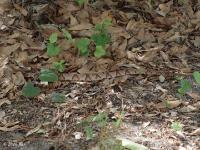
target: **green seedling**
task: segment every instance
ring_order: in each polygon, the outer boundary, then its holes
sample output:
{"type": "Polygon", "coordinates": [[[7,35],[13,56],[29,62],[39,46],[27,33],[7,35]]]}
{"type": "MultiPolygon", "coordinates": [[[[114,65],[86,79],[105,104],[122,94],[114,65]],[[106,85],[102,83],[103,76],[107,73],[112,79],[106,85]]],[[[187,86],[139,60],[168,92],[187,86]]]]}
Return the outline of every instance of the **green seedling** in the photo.
{"type": "Polygon", "coordinates": [[[185,93],[192,89],[192,85],[191,84],[188,80],[184,79],[182,79],[181,82],[181,86],[178,90],[179,94],[183,95],[187,94],[185,93]]]}
{"type": "Polygon", "coordinates": [[[103,46],[103,48],[106,44],[110,43],[111,39],[109,34],[105,32],[99,32],[101,33],[96,33],[92,35],[91,39],[93,40],[97,47],[98,46],[103,46]]]}
{"type": "Polygon", "coordinates": [[[94,135],[94,132],[92,127],[88,126],[84,129],[84,130],[86,134],[88,140],[93,139],[94,135]]]}
{"type": "Polygon", "coordinates": [[[66,39],[71,43],[73,43],[73,39],[72,36],[67,30],[63,29],[62,30],[62,31],[66,39]]]}
{"type": "Polygon", "coordinates": [[[59,72],[64,72],[65,68],[65,61],[63,60],[61,60],[57,62],[53,62],[53,69],[57,70],[59,72]]]}
{"type": "Polygon", "coordinates": [[[106,44],[110,43],[111,42],[111,38],[109,34],[107,29],[111,24],[111,20],[107,19],[106,19],[100,24],[96,24],[95,29],[96,32],[93,34],[91,38],[94,42],[96,46],[96,49],[94,53],[94,56],[98,58],[105,56],[106,54],[105,48],[106,44]]]}
{"type": "Polygon", "coordinates": [[[38,96],[39,95],[41,91],[40,88],[34,86],[32,82],[27,82],[29,83],[26,83],[22,89],[22,95],[28,98],[32,98],[38,96]]]}
{"type": "Polygon", "coordinates": [[[108,123],[108,117],[106,113],[105,112],[101,112],[103,113],[100,113],[94,116],[89,116],[89,117],[85,119],[80,123],[77,125],[83,127],[87,137],[87,139],[92,139],[94,136],[94,131],[92,127],[93,126],[95,125],[101,129],[107,125],[108,123]]]}
{"type": "Polygon", "coordinates": [[[96,33],[93,34],[91,38],[94,42],[95,42],[96,46],[103,46],[103,47],[111,41],[111,38],[109,34],[107,29],[111,24],[111,20],[107,19],[106,19],[102,22],[104,23],[98,24],[96,25],[95,28],[96,33]]]}
{"type": "Polygon", "coordinates": [[[193,73],[193,76],[197,84],[200,85],[200,72],[196,71],[193,73]]]}
{"type": "Polygon", "coordinates": [[[103,112],[98,114],[92,119],[92,122],[94,122],[100,127],[106,126],[108,122],[108,118],[107,113],[103,112]]]}
{"type": "Polygon", "coordinates": [[[49,69],[41,69],[40,76],[39,74],[39,79],[44,82],[54,82],[58,80],[58,78],[57,74],[53,71],[49,69]]]}
{"type": "Polygon", "coordinates": [[[57,56],[60,52],[60,48],[58,47],[56,43],[57,43],[58,37],[57,33],[52,33],[54,34],[51,34],[49,38],[49,42],[47,46],[47,52],[48,56],[53,57],[53,56],[57,56]]]}
{"type": "Polygon", "coordinates": [[[88,0],[75,0],[75,1],[79,6],[83,6],[87,1],[88,0]]]}
{"type": "Polygon", "coordinates": [[[172,127],[173,131],[177,132],[178,131],[182,131],[182,129],[183,125],[179,122],[175,121],[177,122],[173,122],[171,125],[171,129],[172,127]]]}
{"type": "Polygon", "coordinates": [[[101,46],[96,46],[96,51],[95,49],[94,56],[97,58],[99,58],[106,55],[106,50],[101,46]]]}
{"type": "Polygon", "coordinates": [[[106,19],[101,23],[99,23],[95,25],[95,31],[100,32],[109,32],[107,30],[108,28],[112,23],[110,19],[106,19]]]}
{"type": "Polygon", "coordinates": [[[76,44],[77,49],[78,48],[80,55],[84,56],[88,56],[89,54],[89,47],[88,49],[90,42],[91,41],[87,38],[83,38],[79,40],[78,40],[76,44]]]}

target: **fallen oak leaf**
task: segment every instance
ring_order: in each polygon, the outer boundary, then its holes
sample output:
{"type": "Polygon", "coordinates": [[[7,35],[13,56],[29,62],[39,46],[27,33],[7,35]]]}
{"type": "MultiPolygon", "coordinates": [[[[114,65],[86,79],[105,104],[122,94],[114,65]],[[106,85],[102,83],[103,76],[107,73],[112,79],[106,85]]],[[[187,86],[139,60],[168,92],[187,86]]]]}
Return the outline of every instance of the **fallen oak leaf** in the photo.
{"type": "Polygon", "coordinates": [[[200,136],[200,128],[197,128],[197,129],[193,131],[190,135],[200,136]]]}

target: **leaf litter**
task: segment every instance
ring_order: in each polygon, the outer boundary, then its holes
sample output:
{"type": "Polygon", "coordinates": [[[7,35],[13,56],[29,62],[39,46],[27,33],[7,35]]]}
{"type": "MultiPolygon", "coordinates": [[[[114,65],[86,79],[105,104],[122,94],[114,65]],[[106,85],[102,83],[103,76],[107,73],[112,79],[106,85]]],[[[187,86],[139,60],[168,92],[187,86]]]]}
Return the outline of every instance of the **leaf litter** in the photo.
{"type": "Polygon", "coordinates": [[[170,0],[166,1],[115,1],[109,0],[90,2],[80,7],[75,2],[62,0],[50,1],[29,0],[21,1],[13,1],[13,5],[8,1],[2,0],[0,4],[0,81],[1,90],[0,99],[1,118],[0,123],[1,136],[0,140],[2,149],[8,148],[23,149],[34,147],[34,142],[40,139],[49,148],[58,146],[62,149],[91,149],[98,146],[98,139],[87,140],[82,129],[76,125],[86,118],[99,112],[108,112],[110,121],[116,117],[118,112],[125,111],[122,127],[112,134],[121,139],[144,146],[150,149],[199,149],[199,98],[200,92],[198,86],[180,90],[187,94],[181,97],[177,95],[180,82],[177,77],[191,78],[194,71],[196,81],[199,81],[198,74],[200,63],[199,45],[200,25],[200,19],[199,1],[174,1],[170,0]],[[77,73],[108,72],[114,69],[143,67],[147,74],[126,78],[105,80],[101,82],[85,83],[56,82],[45,85],[40,84],[39,77],[41,69],[50,66],[56,60],[64,60],[67,65],[64,72],[68,73],[73,72],[77,73]],[[96,59],[89,52],[88,57],[80,56],[75,46],[66,40],[60,29],[60,24],[64,25],[64,29],[70,33],[73,39],[88,38],[94,34],[93,28],[107,17],[113,24],[107,28],[112,40],[103,50],[100,46],[95,55],[102,58],[96,59]],[[57,58],[49,58],[45,51],[49,37],[53,33],[58,35],[57,43],[62,52],[57,58]],[[39,86],[41,90],[40,96],[38,90],[37,97],[32,99],[23,97],[22,88],[28,81],[32,81],[34,85],[39,86]],[[174,133],[170,124],[174,122],[181,122],[184,130],[179,133],[174,133]],[[53,103],[48,95],[54,93],[62,93],[62,102],[53,103]],[[75,133],[82,133],[78,140],[74,137],[75,133]],[[11,137],[18,137],[12,141],[11,137]],[[8,137],[9,131],[12,136],[8,137]]]}

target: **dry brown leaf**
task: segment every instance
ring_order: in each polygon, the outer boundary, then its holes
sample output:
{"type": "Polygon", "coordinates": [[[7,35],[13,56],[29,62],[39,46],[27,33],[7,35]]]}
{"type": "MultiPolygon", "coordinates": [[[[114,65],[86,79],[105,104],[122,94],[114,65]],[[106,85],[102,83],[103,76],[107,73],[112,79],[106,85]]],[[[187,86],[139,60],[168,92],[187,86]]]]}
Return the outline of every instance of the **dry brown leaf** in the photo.
{"type": "Polygon", "coordinates": [[[12,76],[13,81],[16,86],[20,86],[25,84],[25,80],[23,74],[19,71],[14,74],[12,76]]]}
{"type": "Polygon", "coordinates": [[[200,99],[200,94],[198,93],[192,92],[188,92],[187,95],[188,95],[196,101],[199,101],[200,99]]]}
{"type": "Polygon", "coordinates": [[[63,51],[68,50],[72,47],[72,44],[68,41],[65,39],[60,39],[62,40],[58,40],[57,45],[58,43],[59,48],[63,50],[63,51]]]}
{"type": "Polygon", "coordinates": [[[7,9],[11,7],[11,5],[10,1],[6,0],[0,0],[0,14],[3,15],[3,14],[7,9]]]}
{"type": "Polygon", "coordinates": [[[87,30],[94,28],[93,27],[93,25],[89,23],[83,23],[79,24],[69,28],[68,30],[74,31],[87,30]]]}
{"type": "Polygon", "coordinates": [[[76,18],[72,15],[70,15],[70,27],[77,25],[78,25],[78,22],[76,18]]]}
{"type": "Polygon", "coordinates": [[[23,64],[26,63],[28,60],[28,52],[26,51],[20,51],[14,54],[16,56],[14,57],[16,62],[21,65],[25,65],[23,64]]]}
{"type": "Polygon", "coordinates": [[[195,130],[189,135],[197,136],[200,136],[200,128],[199,128],[195,130]]]}
{"type": "Polygon", "coordinates": [[[10,105],[12,103],[6,98],[2,98],[4,99],[0,99],[0,107],[5,104],[10,105]]]}
{"type": "Polygon", "coordinates": [[[119,48],[115,49],[116,55],[117,53],[117,58],[124,58],[126,55],[127,39],[124,39],[118,47],[119,48]]]}
{"type": "Polygon", "coordinates": [[[159,55],[157,54],[160,49],[161,51],[161,48],[159,47],[154,47],[156,48],[152,48],[150,49],[141,56],[138,55],[136,58],[137,58],[137,60],[147,63],[147,62],[151,62],[153,60],[155,60],[153,59],[159,55]]]}
{"type": "Polygon", "coordinates": [[[0,47],[1,51],[0,52],[0,57],[4,55],[5,56],[9,56],[10,54],[18,49],[19,49],[21,44],[20,43],[16,43],[16,44],[10,46],[0,47]]]}
{"type": "Polygon", "coordinates": [[[164,3],[159,5],[158,10],[156,12],[160,15],[164,17],[170,12],[170,8],[173,3],[172,1],[167,2],[169,3],[164,3]]]}
{"type": "Polygon", "coordinates": [[[6,115],[5,111],[1,111],[0,109],[0,122],[6,115]]]}
{"type": "Polygon", "coordinates": [[[109,34],[110,32],[112,36],[117,36],[119,39],[119,36],[123,37],[127,39],[131,38],[131,37],[128,32],[123,29],[124,28],[118,27],[111,27],[113,26],[109,27],[108,32],[109,30],[109,34]]]}
{"type": "Polygon", "coordinates": [[[28,14],[28,11],[19,5],[18,4],[14,4],[15,9],[19,11],[19,12],[25,16],[29,15],[28,14]]]}

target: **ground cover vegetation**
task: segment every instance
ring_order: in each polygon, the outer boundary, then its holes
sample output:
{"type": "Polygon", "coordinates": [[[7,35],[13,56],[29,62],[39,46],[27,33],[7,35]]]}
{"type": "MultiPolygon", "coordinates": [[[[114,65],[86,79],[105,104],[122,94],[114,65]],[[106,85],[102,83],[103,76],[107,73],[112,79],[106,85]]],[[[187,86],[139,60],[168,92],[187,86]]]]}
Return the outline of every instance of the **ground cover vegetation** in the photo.
{"type": "Polygon", "coordinates": [[[140,1],[134,0],[121,0],[117,1],[111,0],[74,0],[70,1],[64,0],[16,0],[6,1],[2,0],[0,4],[0,84],[1,87],[0,98],[0,149],[62,149],[121,150],[128,149],[132,150],[163,149],[200,149],[199,141],[200,130],[199,126],[200,120],[200,53],[200,0],[144,0],[140,1]],[[141,73],[133,72],[132,70],[145,70],[141,73]]]}

